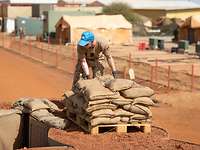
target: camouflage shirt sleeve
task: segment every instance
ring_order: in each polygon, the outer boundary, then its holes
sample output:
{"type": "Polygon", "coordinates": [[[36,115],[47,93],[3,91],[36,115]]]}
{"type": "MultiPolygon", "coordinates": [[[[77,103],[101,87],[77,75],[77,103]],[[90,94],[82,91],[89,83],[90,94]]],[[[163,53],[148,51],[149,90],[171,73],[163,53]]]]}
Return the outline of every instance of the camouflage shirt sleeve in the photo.
{"type": "Polygon", "coordinates": [[[105,56],[107,59],[111,57],[111,54],[109,46],[107,42],[100,42],[100,46],[102,50],[102,52],[105,56]]]}
{"type": "Polygon", "coordinates": [[[79,60],[80,60],[84,58],[86,58],[86,49],[85,48],[78,45],[77,48],[78,61],[79,60]]]}

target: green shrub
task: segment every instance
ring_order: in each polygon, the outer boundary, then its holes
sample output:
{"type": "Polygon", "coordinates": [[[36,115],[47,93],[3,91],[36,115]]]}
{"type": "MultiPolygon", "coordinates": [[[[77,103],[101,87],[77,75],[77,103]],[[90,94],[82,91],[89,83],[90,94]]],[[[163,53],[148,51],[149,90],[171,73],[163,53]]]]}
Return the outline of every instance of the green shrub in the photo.
{"type": "Polygon", "coordinates": [[[122,3],[113,3],[108,6],[105,6],[103,9],[103,14],[111,15],[115,15],[119,14],[123,15],[126,19],[127,20],[131,23],[134,24],[141,24],[142,22],[142,21],[139,16],[132,12],[130,6],[129,8],[128,4],[122,3]]]}

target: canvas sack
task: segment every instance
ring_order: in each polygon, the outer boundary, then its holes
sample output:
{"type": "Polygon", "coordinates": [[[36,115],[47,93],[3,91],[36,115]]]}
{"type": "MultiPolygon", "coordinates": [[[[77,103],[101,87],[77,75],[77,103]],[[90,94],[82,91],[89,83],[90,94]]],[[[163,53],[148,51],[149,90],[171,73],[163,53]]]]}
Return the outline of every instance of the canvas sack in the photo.
{"type": "Polygon", "coordinates": [[[131,88],[126,90],[120,91],[123,96],[127,98],[132,98],[145,97],[149,97],[153,95],[154,93],[154,92],[151,88],[147,87],[133,87],[131,88]]]}
{"type": "Polygon", "coordinates": [[[149,108],[145,106],[139,105],[132,105],[128,104],[130,105],[125,105],[122,107],[126,110],[136,114],[140,114],[150,116],[152,116],[152,114],[149,108]]]}
{"type": "Polygon", "coordinates": [[[109,118],[103,117],[98,117],[100,118],[95,118],[91,120],[91,125],[92,127],[95,126],[103,124],[116,124],[120,122],[120,117],[109,118]]]}
{"type": "Polygon", "coordinates": [[[147,97],[137,97],[139,98],[135,98],[133,104],[140,104],[146,106],[154,106],[155,104],[151,98],[147,97]]]}
{"type": "Polygon", "coordinates": [[[86,112],[90,113],[94,111],[104,109],[109,109],[114,110],[118,107],[116,105],[112,104],[100,104],[98,105],[94,105],[87,108],[86,107],[86,112]]]}
{"type": "Polygon", "coordinates": [[[105,86],[111,90],[115,92],[118,91],[125,90],[131,88],[134,82],[132,80],[124,79],[113,79],[115,80],[111,80],[111,81],[106,83],[105,86]]]}
{"type": "Polygon", "coordinates": [[[83,90],[81,90],[85,98],[85,99],[90,100],[109,99],[114,99],[119,97],[119,93],[110,91],[110,90],[106,88],[101,84],[99,80],[93,79],[90,80],[79,80],[77,83],[78,88],[83,90]]]}

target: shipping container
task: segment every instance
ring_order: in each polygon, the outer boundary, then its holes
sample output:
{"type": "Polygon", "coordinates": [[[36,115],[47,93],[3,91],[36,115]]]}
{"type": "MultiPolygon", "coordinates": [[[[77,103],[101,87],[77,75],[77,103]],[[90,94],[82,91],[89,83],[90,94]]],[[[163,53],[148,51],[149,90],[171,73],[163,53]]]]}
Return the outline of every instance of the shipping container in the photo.
{"type": "Polygon", "coordinates": [[[11,33],[15,31],[15,19],[9,18],[4,18],[3,21],[3,31],[9,33],[11,33]]]}
{"type": "Polygon", "coordinates": [[[39,19],[41,18],[24,17],[17,17],[16,20],[16,29],[18,36],[19,34],[20,29],[22,29],[24,33],[25,37],[26,35],[29,36],[33,36],[42,35],[43,33],[43,20],[39,19]]]}

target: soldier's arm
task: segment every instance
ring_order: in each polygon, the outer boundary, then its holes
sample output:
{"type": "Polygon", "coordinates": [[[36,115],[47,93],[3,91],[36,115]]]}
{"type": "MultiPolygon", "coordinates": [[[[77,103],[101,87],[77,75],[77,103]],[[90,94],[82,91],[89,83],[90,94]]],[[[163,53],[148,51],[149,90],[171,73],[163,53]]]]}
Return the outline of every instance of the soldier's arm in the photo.
{"type": "Polygon", "coordinates": [[[111,55],[110,49],[108,45],[105,45],[103,48],[103,53],[105,56],[107,60],[109,67],[113,70],[111,71],[116,71],[116,69],[113,57],[111,55]]]}
{"type": "Polygon", "coordinates": [[[84,73],[85,71],[86,76],[89,77],[89,68],[87,62],[85,58],[83,58],[81,59],[81,63],[84,73]]]}
{"type": "Polygon", "coordinates": [[[78,57],[78,61],[82,62],[81,63],[81,66],[83,70],[87,77],[88,75],[89,77],[89,69],[86,59],[85,53],[86,53],[84,48],[83,48],[79,46],[77,47],[78,57]]]}

